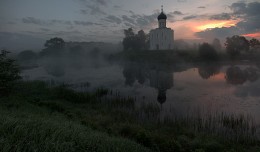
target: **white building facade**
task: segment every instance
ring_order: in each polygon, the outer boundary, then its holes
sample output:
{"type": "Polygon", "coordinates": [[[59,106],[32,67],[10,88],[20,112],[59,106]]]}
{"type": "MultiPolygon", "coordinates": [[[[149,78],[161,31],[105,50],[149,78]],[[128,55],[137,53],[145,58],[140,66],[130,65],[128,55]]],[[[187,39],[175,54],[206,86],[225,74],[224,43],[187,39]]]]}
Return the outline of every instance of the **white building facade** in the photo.
{"type": "Polygon", "coordinates": [[[160,14],[157,19],[158,19],[158,28],[154,29],[150,31],[150,50],[173,50],[174,34],[174,30],[170,29],[172,28],[167,28],[166,25],[167,16],[164,13],[162,8],[162,10],[160,14]]]}

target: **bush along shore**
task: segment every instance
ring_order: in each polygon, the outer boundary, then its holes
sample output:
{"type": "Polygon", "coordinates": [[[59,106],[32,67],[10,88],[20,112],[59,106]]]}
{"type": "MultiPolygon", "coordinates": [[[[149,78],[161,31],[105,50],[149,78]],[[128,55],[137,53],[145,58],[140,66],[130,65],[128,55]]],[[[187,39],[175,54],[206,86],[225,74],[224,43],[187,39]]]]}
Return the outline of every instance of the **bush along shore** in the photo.
{"type": "Polygon", "coordinates": [[[0,96],[0,151],[76,151],[134,151],[191,152],[260,152],[260,143],[258,135],[258,127],[250,116],[226,114],[221,112],[207,115],[188,115],[184,117],[179,117],[175,116],[160,118],[161,109],[157,103],[139,103],[134,98],[121,96],[116,92],[106,89],[100,89],[90,92],[78,92],[70,89],[65,85],[54,87],[49,87],[46,83],[39,81],[21,81],[16,86],[14,91],[7,96],[0,96]]]}

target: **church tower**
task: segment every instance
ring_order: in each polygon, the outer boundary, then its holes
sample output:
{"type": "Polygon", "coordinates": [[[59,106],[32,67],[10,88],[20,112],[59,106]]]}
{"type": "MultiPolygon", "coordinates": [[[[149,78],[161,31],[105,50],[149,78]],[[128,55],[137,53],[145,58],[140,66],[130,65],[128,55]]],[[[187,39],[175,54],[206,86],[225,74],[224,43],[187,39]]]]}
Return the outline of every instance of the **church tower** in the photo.
{"type": "Polygon", "coordinates": [[[158,19],[158,27],[161,28],[166,28],[166,23],[167,17],[164,13],[163,10],[163,6],[161,6],[162,8],[161,7],[161,12],[157,19],[158,19]]]}
{"type": "Polygon", "coordinates": [[[157,18],[158,20],[158,28],[154,29],[150,31],[150,50],[172,50],[173,48],[174,35],[174,31],[170,28],[167,28],[166,24],[167,18],[167,17],[163,10],[163,6],[162,5],[161,12],[157,18]]]}

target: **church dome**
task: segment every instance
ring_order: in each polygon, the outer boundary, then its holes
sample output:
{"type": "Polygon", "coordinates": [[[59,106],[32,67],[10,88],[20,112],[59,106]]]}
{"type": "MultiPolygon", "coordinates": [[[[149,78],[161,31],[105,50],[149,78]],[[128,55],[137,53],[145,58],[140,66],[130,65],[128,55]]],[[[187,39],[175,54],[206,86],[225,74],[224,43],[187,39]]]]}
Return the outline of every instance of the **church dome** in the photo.
{"type": "Polygon", "coordinates": [[[157,19],[159,20],[164,19],[165,19],[166,21],[167,17],[163,12],[161,12],[157,19]]]}

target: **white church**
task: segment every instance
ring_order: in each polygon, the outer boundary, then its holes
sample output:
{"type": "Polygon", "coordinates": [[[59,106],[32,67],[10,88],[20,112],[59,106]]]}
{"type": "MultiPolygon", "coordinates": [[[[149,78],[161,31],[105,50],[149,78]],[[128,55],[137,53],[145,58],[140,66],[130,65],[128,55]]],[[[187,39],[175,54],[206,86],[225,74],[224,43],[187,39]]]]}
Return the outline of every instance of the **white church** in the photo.
{"type": "Polygon", "coordinates": [[[167,28],[166,25],[167,16],[164,14],[163,9],[163,5],[161,11],[161,12],[157,19],[158,19],[158,28],[154,29],[150,31],[150,50],[173,50],[174,32],[171,28],[167,28]]]}

